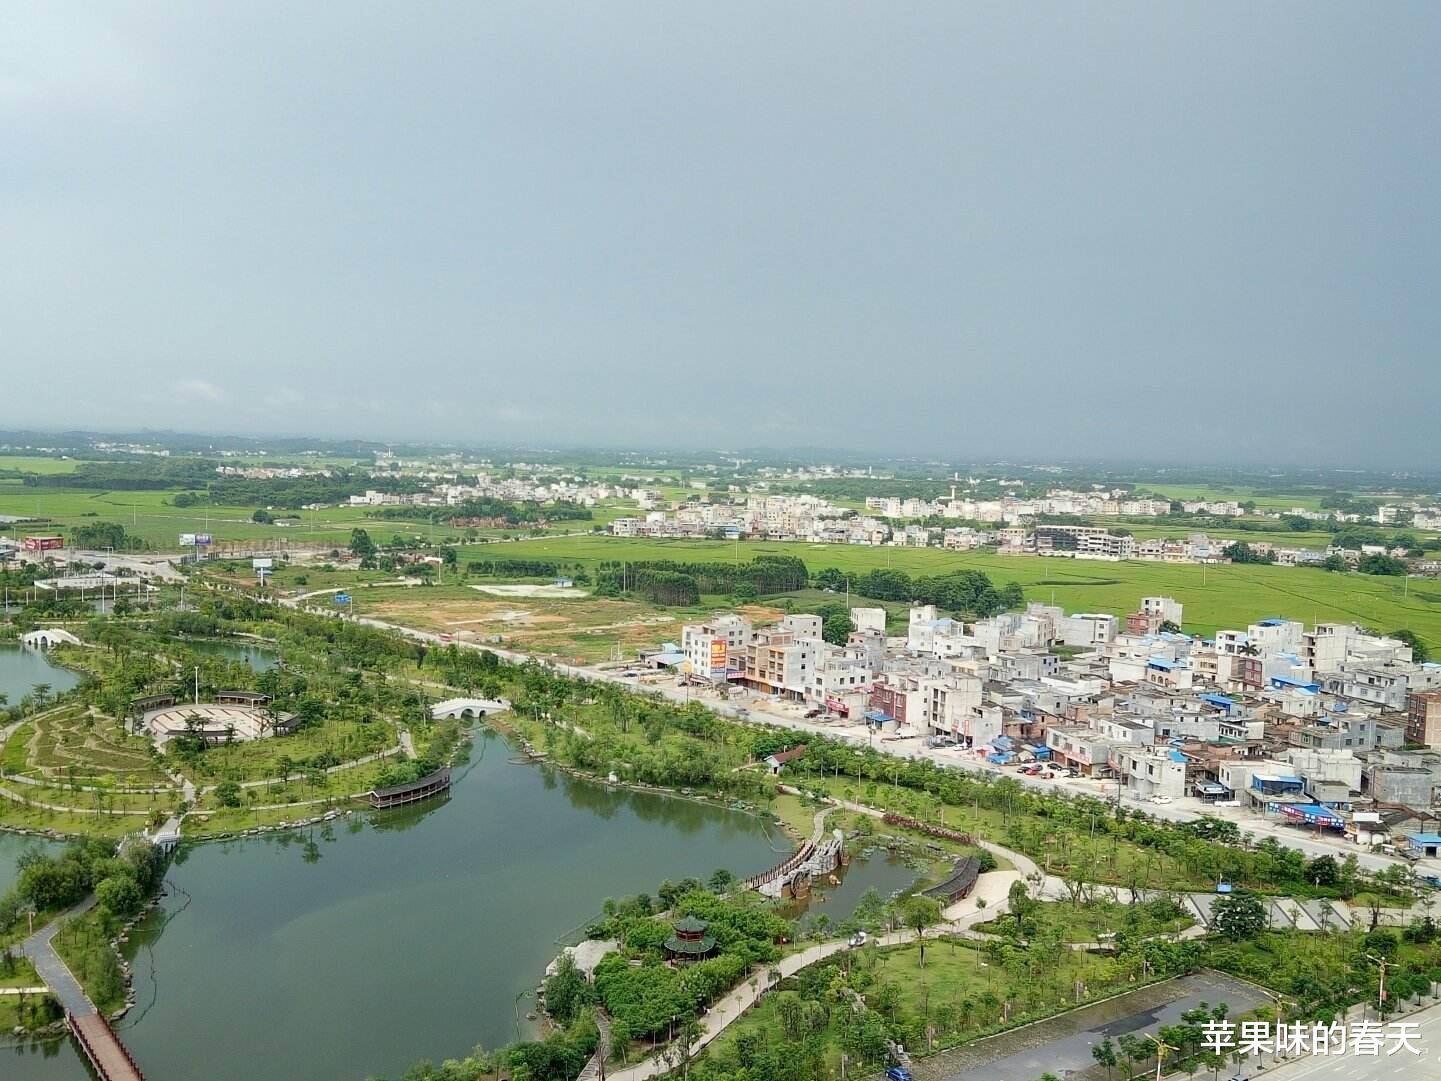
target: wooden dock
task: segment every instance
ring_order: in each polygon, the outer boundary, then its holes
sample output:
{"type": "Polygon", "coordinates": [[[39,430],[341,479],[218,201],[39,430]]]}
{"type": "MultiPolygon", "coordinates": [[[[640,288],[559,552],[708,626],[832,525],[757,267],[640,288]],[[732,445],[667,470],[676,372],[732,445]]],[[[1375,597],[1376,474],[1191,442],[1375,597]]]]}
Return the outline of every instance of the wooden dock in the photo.
{"type": "Polygon", "coordinates": [[[144,1081],[144,1076],[128,1050],[120,1040],[104,1016],[98,1013],[78,1014],[67,1012],[67,1024],[94,1070],[102,1081],[144,1081]]]}

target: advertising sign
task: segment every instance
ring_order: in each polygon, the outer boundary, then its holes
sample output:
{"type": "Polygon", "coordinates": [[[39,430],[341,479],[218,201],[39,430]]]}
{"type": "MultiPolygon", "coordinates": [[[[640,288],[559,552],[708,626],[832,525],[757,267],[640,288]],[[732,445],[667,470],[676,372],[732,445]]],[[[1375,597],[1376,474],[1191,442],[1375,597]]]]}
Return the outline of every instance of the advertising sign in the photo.
{"type": "Polygon", "coordinates": [[[713,638],[710,644],[710,674],[714,677],[724,677],[727,665],[727,650],[726,643],[723,639],[713,638]]]}
{"type": "Polygon", "coordinates": [[[252,568],[258,570],[264,569],[268,570],[273,568],[274,562],[272,558],[252,558],[252,568]]]}
{"type": "Polygon", "coordinates": [[[341,592],[334,595],[334,603],[337,605],[348,605],[351,601],[350,594],[341,592]]]}
{"type": "Polygon", "coordinates": [[[179,535],[179,543],[181,546],[192,547],[196,545],[196,534],[192,533],[183,533],[179,535]]]}
{"type": "Polygon", "coordinates": [[[46,536],[27,536],[23,538],[23,548],[28,551],[44,551],[61,549],[65,546],[63,536],[53,535],[46,536]]]}
{"type": "Polygon", "coordinates": [[[193,535],[194,537],[194,544],[198,546],[206,546],[213,543],[213,536],[207,533],[197,533],[193,535]]]}

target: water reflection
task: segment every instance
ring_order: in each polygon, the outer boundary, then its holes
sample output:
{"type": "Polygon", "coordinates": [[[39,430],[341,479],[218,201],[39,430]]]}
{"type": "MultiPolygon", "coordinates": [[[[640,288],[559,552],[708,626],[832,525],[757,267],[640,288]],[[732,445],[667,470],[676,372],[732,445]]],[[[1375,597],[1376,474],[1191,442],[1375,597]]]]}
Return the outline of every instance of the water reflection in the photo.
{"type": "Polygon", "coordinates": [[[533,988],[561,940],[596,916],[605,897],[652,891],[663,880],[707,876],[719,866],[744,877],[775,861],[765,825],[759,819],[698,802],[607,788],[552,768],[513,763],[505,745],[481,736],[475,760],[445,799],[384,812],[364,812],[313,827],[191,848],[169,873],[176,890],[130,940],[139,1002],[147,1005],[124,1036],[151,1081],[191,1081],[200,1062],[209,1081],[248,1081],[257,1076],[339,1078],[400,1074],[411,1060],[461,1055],[478,1042],[494,1047],[513,1038],[514,996],[533,988]],[[246,1048],[246,1056],[215,1056],[216,1043],[246,1048]]]}

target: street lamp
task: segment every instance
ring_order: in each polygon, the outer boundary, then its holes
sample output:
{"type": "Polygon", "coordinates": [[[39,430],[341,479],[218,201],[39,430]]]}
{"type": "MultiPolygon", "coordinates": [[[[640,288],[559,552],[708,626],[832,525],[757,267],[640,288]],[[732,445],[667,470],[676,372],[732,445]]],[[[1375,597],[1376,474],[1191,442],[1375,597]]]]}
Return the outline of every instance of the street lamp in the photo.
{"type": "Polygon", "coordinates": [[[1146,1033],[1147,1038],[1153,1041],[1157,1046],[1157,1060],[1155,1081],[1161,1081],[1162,1077],[1162,1068],[1164,1055],[1167,1050],[1176,1050],[1178,1049],[1165,1043],[1156,1036],[1146,1033]]]}

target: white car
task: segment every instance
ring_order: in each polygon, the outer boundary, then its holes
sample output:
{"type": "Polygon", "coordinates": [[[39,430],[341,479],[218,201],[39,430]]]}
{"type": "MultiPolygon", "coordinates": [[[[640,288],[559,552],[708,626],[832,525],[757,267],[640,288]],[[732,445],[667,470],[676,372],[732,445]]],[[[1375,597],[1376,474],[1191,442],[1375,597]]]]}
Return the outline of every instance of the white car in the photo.
{"type": "Polygon", "coordinates": [[[849,941],[849,946],[853,948],[858,948],[864,946],[868,940],[868,936],[867,932],[863,930],[859,930],[852,935],[849,941]]]}
{"type": "Polygon", "coordinates": [[[1153,804],[1164,805],[1170,804],[1174,801],[1172,797],[1164,795],[1154,795],[1150,800],[1153,804]]]}

